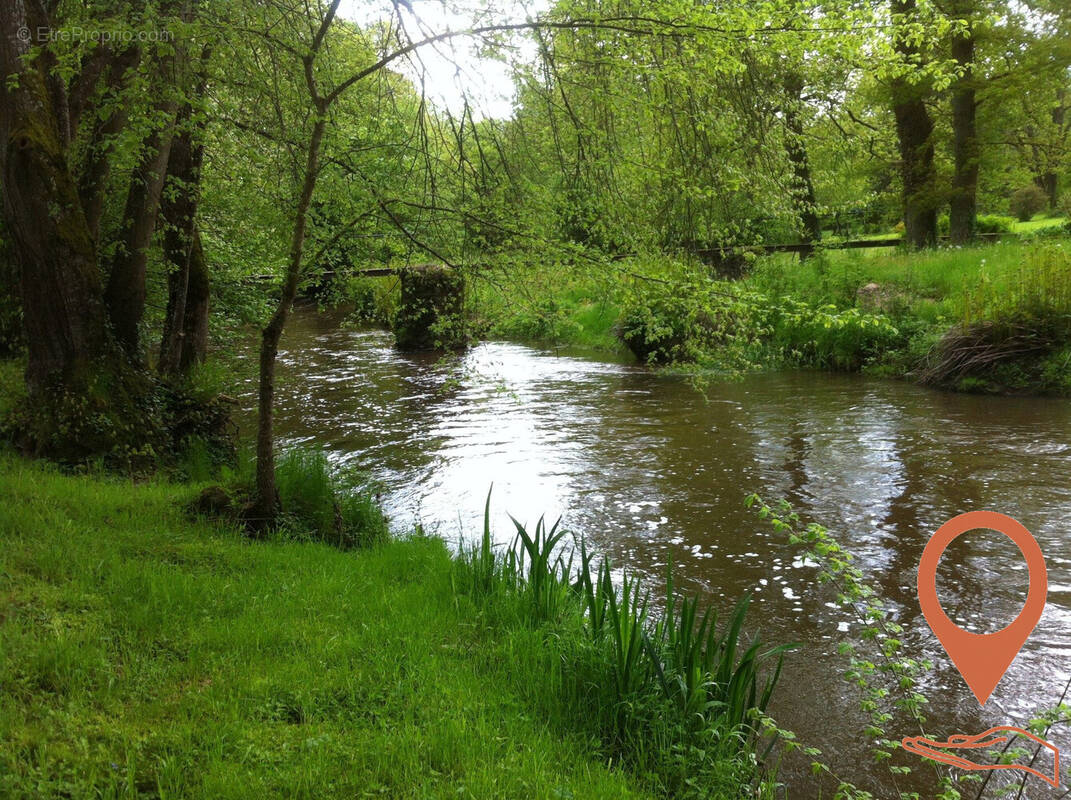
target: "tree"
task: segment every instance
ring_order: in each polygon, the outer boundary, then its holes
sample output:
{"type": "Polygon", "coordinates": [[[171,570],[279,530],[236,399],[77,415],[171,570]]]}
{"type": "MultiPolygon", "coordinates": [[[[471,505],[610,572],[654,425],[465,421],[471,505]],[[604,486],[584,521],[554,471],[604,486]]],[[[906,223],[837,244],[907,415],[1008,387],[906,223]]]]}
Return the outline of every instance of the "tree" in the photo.
{"type": "MultiPolygon", "coordinates": [[[[42,452],[72,459],[140,450],[162,433],[147,396],[153,389],[136,358],[137,324],[144,298],[144,253],[155,225],[154,183],[161,182],[171,114],[165,107],[153,114],[140,99],[148,86],[175,82],[166,67],[172,49],[165,41],[152,48],[63,40],[34,45],[31,34],[80,21],[63,15],[55,18],[43,0],[27,0],[0,8],[0,158],[5,220],[21,275],[21,297],[28,348],[26,379],[30,402],[25,409],[27,442],[42,452]],[[108,182],[118,166],[131,174],[129,193],[115,233],[105,233],[102,226],[108,182]],[[118,147],[124,137],[147,144],[140,151],[118,147]],[[116,308],[130,299],[131,319],[118,317],[116,308]]],[[[159,31],[178,19],[146,10],[143,20],[129,10],[127,25],[153,24],[159,31]]]]}
{"type": "Polygon", "coordinates": [[[197,221],[201,177],[204,155],[205,113],[199,106],[207,90],[207,65],[211,50],[206,44],[201,56],[201,75],[196,90],[183,106],[178,116],[166,171],[170,185],[163,198],[161,213],[165,226],[163,248],[168,267],[168,301],[157,368],[162,375],[173,377],[185,376],[193,365],[204,360],[207,351],[208,313],[210,295],[209,274],[197,221]]]}
{"type": "Polygon", "coordinates": [[[96,243],[69,164],[71,114],[82,110],[72,106],[66,86],[52,73],[57,61],[47,48],[35,52],[21,32],[48,28],[51,21],[41,0],[0,4],[0,71],[5,79],[0,87],[0,166],[3,186],[5,219],[21,271],[21,292],[28,343],[27,385],[33,401],[43,401],[54,391],[85,392],[93,364],[110,356],[96,243]]]}
{"type": "Polygon", "coordinates": [[[975,38],[973,17],[976,13],[974,0],[954,0],[953,13],[966,24],[963,29],[952,31],[951,55],[960,73],[953,85],[951,94],[954,170],[953,185],[950,206],[949,235],[952,242],[958,244],[967,243],[975,237],[977,217],[977,192],[981,153],[977,125],[977,107],[975,83],[975,38]]]}
{"type": "Polygon", "coordinates": [[[903,62],[890,81],[892,104],[899,148],[905,232],[905,241],[913,248],[935,247],[937,238],[937,210],[938,204],[933,123],[925,102],[930,92],[929,81],[923,70],[923,54],[918,41],[916,11],[916,0],[891,0],[890,6],[893,17],[893,48],[903,62]]]}

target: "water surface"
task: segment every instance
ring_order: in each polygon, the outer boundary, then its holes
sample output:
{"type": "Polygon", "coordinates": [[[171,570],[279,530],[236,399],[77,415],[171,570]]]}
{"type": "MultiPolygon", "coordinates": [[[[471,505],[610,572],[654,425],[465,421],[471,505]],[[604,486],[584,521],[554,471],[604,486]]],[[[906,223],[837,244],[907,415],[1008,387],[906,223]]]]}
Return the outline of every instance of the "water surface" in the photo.
{"type": "MultiPolygon", "coordinates": [[[[978,733],[990,725],[1023,722],[1038,705],[1054,705],[1071,672],[1071,554],[1068,550],[1071,497],[1071,404],[1064,400],[984,397],[944,393],[894,381],[810,372],[762,375],[708,387],[704,396],[684,380],[638,367],[577,357],[508,343],[483,343],[458,360],[398,353],[388,332],[340,328],[338,314],[296,313],[285,335],[280,356],[277,425],[282,441],[318,443],[340,462],[360,467],[382,485],[388,514],[399,529],[420,522],[451,540],[476,534],[492,482],[496,530],[503,540],[511,539],[507,512],[524,522],[557,517],[619,566],[644,574],[656,588],[671,563],[679,586],[726,608],[743,593],[754,594],[751,623],[769,641],[799,641],[802,647],[789,658],[773,712],[781,723],[827,753],[837,768],[883,797],[894,796],[883,771],[868,766],[858,699],[839,676],[846,666],[835,645],[854,625],[816,584],[814,567],[743,504],[748,492],[789,500],[804,518],[822,523],[856,555],[866,576],[897,607],[907,652],[936,661],[924,689],[932,700],[929,729],[934,734],[978,733]],[[915,569],[929,535],[951,516],[978,508],[1011,514],[1034,533],[1048,561],[1050,590],[1043,619],[982,712],[924,623],[915,600],[915,569]]],[[[1017,615],[1026,594],[1025,562],[1006,536],[976,532],[957,540],[939,568],[939,596],[952,617],[976,631],[996,630],[1017,615]]],[[[794,797],[816,796],[801,774],[788,770],[794,797]]],[[[1054,729],[1048,740],[1071,751],[1067,730],[1054,729]]],[[[897,720],[887,728],[894,738],[917,732],[897,720]]],[[[1026,797],[1048,797],[1034,778],[1026,797]]]]}

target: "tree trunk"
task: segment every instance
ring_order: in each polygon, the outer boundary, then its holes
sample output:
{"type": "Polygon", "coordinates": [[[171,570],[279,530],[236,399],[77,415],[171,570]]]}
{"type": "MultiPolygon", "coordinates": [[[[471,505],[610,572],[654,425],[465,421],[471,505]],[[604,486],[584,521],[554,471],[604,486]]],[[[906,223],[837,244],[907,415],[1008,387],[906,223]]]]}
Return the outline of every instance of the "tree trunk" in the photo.
{"type": "Polygon", "coordinates": [[[816,195],[806,146],[803,138],[804,132],[803,120],[799,112],[799,107],[802,101],[803,80],[798,74],[790,72],[785,78],[784,86],[788,102],[784,106],[784,120],[789,133],[786,144],[787,155],[793,171],[793,190],[797,203],[799,217],[806,240],[813,243],[821,240],[821,224],[817,209],[816,195]]]}
{"type": "MultiPolygon", "coordinates": [[[[914,248],[935,247],[937,239],[937,209],[938,203],[933,139],[933,124],[924,102],[930,88],[924,83],[914,83],[905,75],[898,75],[891,82],[893,111],[895,116],[900,158],[906,244],[914,248]]],[[[919,53],[918,47],[907,37],[894,32],[894,47],[906,64],[915,62],[919,53]]],[[[916,9],[916,0],[890,0],[893,15],[911,17],[916,9]]]]}
{"type": "MultiPolygon", "coordinates": [[[[111,165],[111,157],[116,137],[126,125],[128,118],[125,104],[117,103],[107,117],[96,121],[92,126],[85,152],[85,159],[79,172],[79,194],[93,241],[99,246],[100,238],[100,222],[103,215],[105,191],[111,165]]],[[[121,91],[125,83],[127,73],[137,62],[140,56],[140,49],[131,47],[112,57],[107,69],[107,89],[109,93],[115,94],[121,91]]],[[[72,125],[76,124],[77,118],[72,114],[72,125]]]]}
{"type": "Polygon", "coordinates": [[[182,374],[188,374],[193,365],[204,362],[207,354],[210,289],[210,276],[203,250],[199,230],[194,226],[192,233],[192,243],[187,284],[186,305],[183,320],[183,345],[178,368],[182,374]]]}
{"type": "MultiPolygon", "coordinates": [[[[105,293],[105,300],[114,336],[132,361],[139,362],[139,326],[144,313],[146,268],[149,248],[155,228],[172,138],[168,128],[152,132],[146,141],[144,152],[135,170],[127,196],[119,245],[111,266],[105,293]]],[[[174,103],[164,103],[160,108],[170,123],[175,111],[174,103]]]]}
{"type": "Polygon", "coordinates": [[[1049,210],[1053,209],[1057,206],[1059,185],[1058,174],[1054,172],[1046,172],[1038,179],[1038,184],[1045,193],[1049,210]]]}
{"type": "Polygon", "coordinates": [[[262,331],[259,362],[258,419],[257,433],[256,494],[250,513],[250,521],[257,527],[266,527],[274,521],[278,508],[275,468],[273,427],[275,367],[279,342],[296,295],[300,276],[308,213],[317,180],[320,150],[326,123],[325,116],[326,108],[318,108],[308,150],[303,185],[297,206],[287,270],[278,305],[268,324],[262,331]]]}
{"type": "MultiPolygon", "coordinates": [[[[1068,89],[1062,88],[1057,91],[1057,102],[1053,107],[1051,116],[1054,130],[1059,144],[1057,152],[1053,154],[1058,164],[1061,157],[1066,158],[1066,151],[1064,143],[1068,134],[1067,117],[1068,108],[1067,103],[1068,89]]],[[[1047,177],[1046,191],[1049,201],[1049,209],[1054,210],[1058,206],[1060,185],[1059,174],[1052,170],[1047,177]]]]}
{"type": "MultiPolygon", "coordinates": [[[[209,293],[209,277],[196,220],[203,153],[203,122],[194,123],[192,104],[186,103],[181,110],[176,126],[179,132],[172,142],[167,170],[172,186],[161,202],[161,215],[166,226],[163,246],[165,258],[169,265],[168,302],[161,345],[158,369],[161,374],[176,377],[187,374],[193,365],[203,361],[206,352],[209,293]]],[[[198,97],[203,96],[207,84],[203,73],[198,89],[198,97]]],[[[202,56],[202,65],[208,58],[207,48],[202,56]]]]}
{"type": "Polygon", "coordinates": [[[977,225],[977,190],[980,154],[976,120],[976,95],[973,72],[975,41],[971,20],[973,0],[960,0],[956,9],[957,16],[967,20],[969,28],[964,35],[956,36],[951,43],[951,54],[964,73],[953,87],[951,100],[952,114],[954,169],[953,188],[950,205],[949,236],[954,244],[964,244],[974,239],[977,225]]]}
{"type": "Polygon", "coordinates": [[[52,63],[46,52],[28,64],[22,60],[30,46],[17,35],[20,28],[34,30],[49,23],[40,0],[28,0],[18,3],[0,2],[0,70],[4,76],[18,75],[17,84],[6,78],[0,83],[0,168],[6,224],[13,241],[13,250],[21,270],[21,296],[28,347],[27,386],[32,400],[41,401],[57,390],[79,393],[86,387],[92,363],[106,353],[107,343],[96,250],[67,160],[66,99],[48,75],[52,63]]]}
{"type": "Polygon", "coordinates": [[[181,244],[165,244],[165,254],[171,265],[168,281],[169,294],[158,368],[160,374],[171,377],[185,376],[195,364],[203,362],[206,357],[210,291],[209,275],[198,230],[191,220],[190,228],[181,234],[168,233],[166,238],[181,240],[181,244]],[[181,263],[176,263],[175,259],[181,259],[181,263]]]}

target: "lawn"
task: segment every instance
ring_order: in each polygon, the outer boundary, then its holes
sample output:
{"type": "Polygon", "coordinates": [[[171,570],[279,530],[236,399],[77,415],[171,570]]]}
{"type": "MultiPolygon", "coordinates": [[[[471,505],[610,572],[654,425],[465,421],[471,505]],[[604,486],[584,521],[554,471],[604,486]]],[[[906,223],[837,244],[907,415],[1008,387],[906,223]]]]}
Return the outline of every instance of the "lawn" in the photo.
{"type": "Polygon", "coordinates": [[[71,477],[0,454],[0,797],[309,797],[560,797],[615,798],[644,796],[624,773],[606,768],[588,742],[543,720],[519,688],[509,632],[484,626],[452,589],[450,556],[440,541],[424,538],[396,541],[368,551],[347,554],[322,545],[249,541],[233,529],[188,518],[179,505],[195,496],[195,488],[92,477],[71,477]]]}
{"type": "Polygon", "coordinates": [[[1057,227],[1066,224],[1069,220],[1065,217],[1054,217],[1040,214],[1027,221],[1018,221],[1013,224],[1013,232],[1018,234],[1031,233],[1048,228],[1057,227]]]}

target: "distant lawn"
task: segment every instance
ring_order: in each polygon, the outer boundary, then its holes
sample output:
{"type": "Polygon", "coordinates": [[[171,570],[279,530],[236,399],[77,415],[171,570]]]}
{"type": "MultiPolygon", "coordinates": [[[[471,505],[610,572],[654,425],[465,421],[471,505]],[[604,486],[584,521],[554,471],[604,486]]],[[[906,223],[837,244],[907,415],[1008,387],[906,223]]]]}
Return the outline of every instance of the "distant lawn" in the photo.
{"type": "MultiPolygon", "coordinates": [[[[1039,214],[1027,222],[1013,222],[1012,232],[1018,234],[1029,233],[1048,228],[1061,226],[1068,222],[1068,218],[1061,216],[1053,217],[1043,214],[1039,214]]],[[[892,230],[880,233],[868,233],[854,234],[846,238],[857,241],[868,240],[877,240],[902,237],[902,233],[892,230]]],[[[831,231],[827,231],[823,234],[825,239],[832,242],[842,241],[845,237],[838,237],[831,231]]]]}
{"type": "Polygon", "coordinates": [[[0,454],[0,796],[7,798],[75,797],[338,798],[623,798],[643,796],[622,773],[607,769],[585,742],[540,720],[517,687],[525,674],[511,656],[511,633],[483,626],[451,588],[450,556],[439,541],[420,538],[352,554],[309,543],[251,543],[233,530],[187,519],[177,504],[195,495],[190,487],[66,476],[0,454]]]}
{"type": "Polygon", "coordinates": [[[1028,222],[1016,222],[1013,227],[1014,233],[1028,233],[1047,228],[1061,226],[1068,222],[1068,219],[1064,217],[1050,217],[1042,215],[1037,215],[1028,222]]]}

